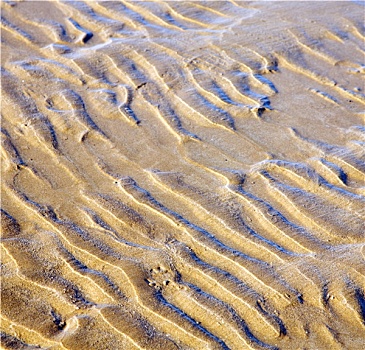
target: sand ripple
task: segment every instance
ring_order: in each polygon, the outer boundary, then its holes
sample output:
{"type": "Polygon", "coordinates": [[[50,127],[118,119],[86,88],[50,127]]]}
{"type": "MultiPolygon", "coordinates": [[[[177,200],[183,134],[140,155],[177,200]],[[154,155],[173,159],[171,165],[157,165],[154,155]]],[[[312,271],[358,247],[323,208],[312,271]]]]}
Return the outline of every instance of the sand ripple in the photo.
{"type": "Polygon", "coordinates": [[[1,344],[4,349],[362,349],[365,339],[364,201],[365,151],[363,62],[364,40],[360,5],[350,2],[301,2],[108,2],[2,2],[2,196],[1,223],[2,229],[1,344]]]}

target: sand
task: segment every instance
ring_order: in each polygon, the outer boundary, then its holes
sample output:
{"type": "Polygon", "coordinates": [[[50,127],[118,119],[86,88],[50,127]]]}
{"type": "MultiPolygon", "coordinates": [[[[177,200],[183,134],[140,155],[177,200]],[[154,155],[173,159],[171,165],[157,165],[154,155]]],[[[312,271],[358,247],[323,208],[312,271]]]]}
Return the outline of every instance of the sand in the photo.
{"type": "Polygon", "coordinates": [[[2,2],[2,113],[2,143],[1,336],[3,349],[72,349],[76,350],[129,349],[313,349],[364,349],[365,337],[365,251],[364,218],[365,214],[364,37],[364,7],[358,2],[231,2],[198,1],[144,2],[127,1],[113,2],[2,2]]]}

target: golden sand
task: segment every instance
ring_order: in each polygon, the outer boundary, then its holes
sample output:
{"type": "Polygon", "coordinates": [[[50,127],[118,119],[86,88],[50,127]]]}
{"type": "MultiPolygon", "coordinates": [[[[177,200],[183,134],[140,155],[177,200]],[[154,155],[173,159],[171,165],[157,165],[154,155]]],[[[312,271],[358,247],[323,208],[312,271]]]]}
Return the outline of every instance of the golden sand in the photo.
{"type": "Polygon", "coordinates": [[[231,2],[198,1],[142,2],[131,1],[109,2],[2,2],[2,145],[1,336],[3,349],[71,349],[75,350],[154,349],[305,349],[310,350],[365,349],[364,183],[365,172],[364,81],[364,7],[354,2],[231,2]]]}

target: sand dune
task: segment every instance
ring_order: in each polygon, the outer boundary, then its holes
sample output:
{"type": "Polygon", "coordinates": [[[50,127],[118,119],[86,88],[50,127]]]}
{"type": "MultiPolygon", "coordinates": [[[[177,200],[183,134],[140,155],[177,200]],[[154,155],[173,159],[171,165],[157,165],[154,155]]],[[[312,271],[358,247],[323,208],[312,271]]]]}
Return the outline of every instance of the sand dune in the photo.
{"type": "Polygon", "coordinates": [[[1,345],[5,349],[238,349],[363,349],[365,338],[365,252],[364,219],[365,215],[364,38],[363,21],[364,7],[354,2],[229,2],[135,2],[24,2],[2,1],[2,185],[1,222],[2,226],[1,345]]]}

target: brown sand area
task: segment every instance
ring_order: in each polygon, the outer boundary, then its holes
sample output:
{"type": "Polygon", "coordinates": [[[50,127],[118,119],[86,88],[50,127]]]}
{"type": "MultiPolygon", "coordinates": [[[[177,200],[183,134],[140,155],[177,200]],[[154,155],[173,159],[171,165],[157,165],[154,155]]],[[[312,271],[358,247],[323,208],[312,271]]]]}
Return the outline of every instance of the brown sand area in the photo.
{"type": "Polygon", "coordinates": [[[1,62],[2,107],[1,191],[1,348],[6,349],[56,349],[89,350],[252,349],[363,350],[365,342],[365,249],[364,218],[365,214],[364,37],[364,6],[357,2],[249,2],[232,0],[215,2],[59,1],[1,1],[1,62]]]}

